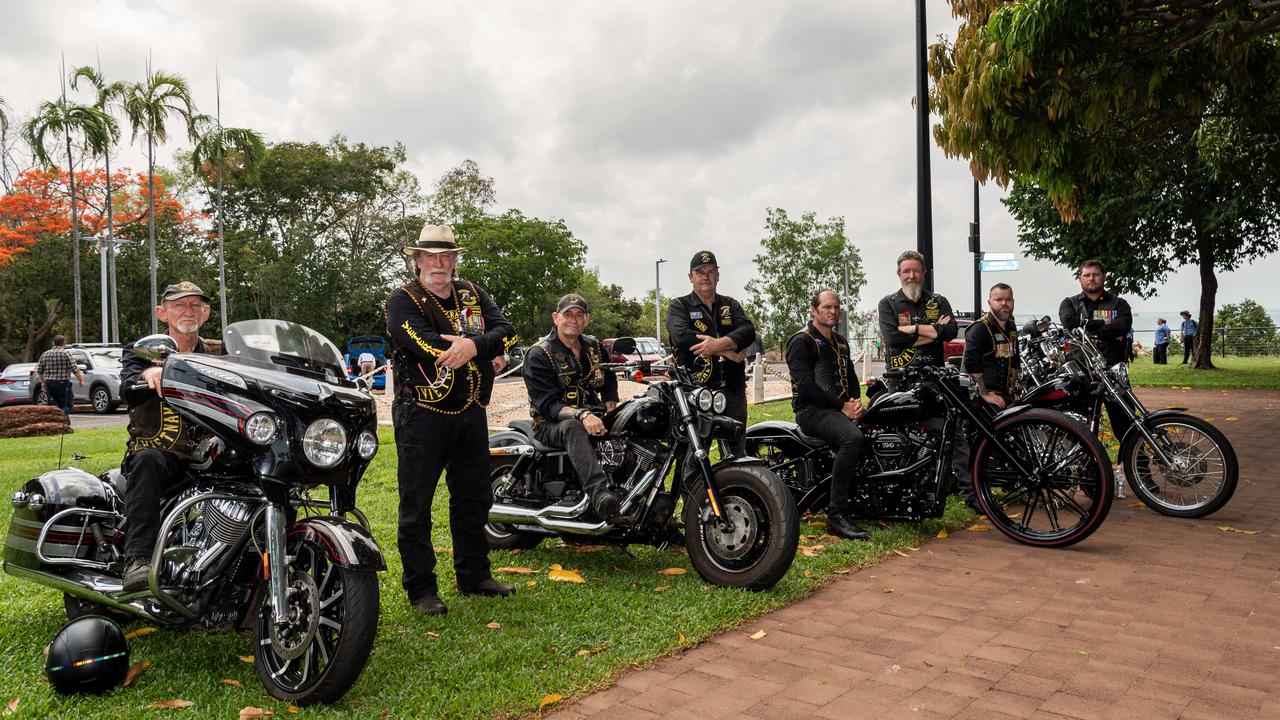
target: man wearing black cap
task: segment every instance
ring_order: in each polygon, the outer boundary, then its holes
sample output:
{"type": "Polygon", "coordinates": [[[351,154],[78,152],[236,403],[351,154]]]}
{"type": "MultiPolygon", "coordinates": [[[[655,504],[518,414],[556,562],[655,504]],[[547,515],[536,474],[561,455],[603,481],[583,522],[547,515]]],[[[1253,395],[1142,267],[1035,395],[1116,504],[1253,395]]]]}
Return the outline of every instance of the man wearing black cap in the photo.
{"type": "MultiPolygon", "coordinates": [[[[690,295],[673,299],[669,305],[666,321],[667,333],[678,363],[688,369],[697,384],[725,392],[727,403],[725,414],[745,424],[747,420],[745,350],[756,339],[756,329],[737,300],[717,293],[719,271],[715,255],[709,251],[700,251],[691,258],[689,277],[692,287],[690,295]]],[[[745,456],[745,435],[730,446],[736,456],[745,456]]]]}
{"type": "Polygon", "coordinates": [[[589,305],[582,296],[572,293],[561,298],[552,314],[554,330],[531,347],[525,357],[522,373],[529,396],[535,436],[544,444],[565,449],[598,518],[607,521],[614,520],[620,505],[617,495],[609,489],[607,478],[597,459],[589,437],[603,435],[606,431],[601,415],[616,406],[618,399],[617,377],[599,366],[609,358],[601,342],[584,332],[590,321],[589,305]]]}
{"type": "MultiPolygon", "coordinates": [[[[128,520],[125,548],[124,592],[139,592],[147,589],[151,554],[158,534],[160,498],[171,484],[182,477],[187,463],[206,432],[186,423],[159,395],[162,367],[133,353],[132,343],[122,351],[121,393],[129,412],[127,451],[121,469],[128,481],[125,493],[125,514],[128,520]]],[[[166,286],[159,305],[154,310],[166,333],[174,339],[179,352],[192,353],[222,354],[221,341],[200,339],[199,330],[210,314],[210,298],[193,282],[185,281],[166,286]]]]}
{"type": "Polygon", "coordinates": [[[459,592],[464,595],[504,596],[512,594],[515,588],[492,579],[484,527],[492,501],[489,470],[486,408],[494,380],[494,361],[517,342],[514,329],[488,294],[474,284],[454,277],[459,249],[450,226],[424,226],[418,241],[402,250],[413,259],[417,278],[391,293],[386,306],[387,328],[392,341],[396,400],[392,408],[398,459],[399,514],[398,544],[403,566],[402,584],[414,609],[429,615],[444,615],[448,610],[439,596],[431,531],[431,507],[441,472],[445,471],[450,497],[449,512],[455,573],[459,592]]]}

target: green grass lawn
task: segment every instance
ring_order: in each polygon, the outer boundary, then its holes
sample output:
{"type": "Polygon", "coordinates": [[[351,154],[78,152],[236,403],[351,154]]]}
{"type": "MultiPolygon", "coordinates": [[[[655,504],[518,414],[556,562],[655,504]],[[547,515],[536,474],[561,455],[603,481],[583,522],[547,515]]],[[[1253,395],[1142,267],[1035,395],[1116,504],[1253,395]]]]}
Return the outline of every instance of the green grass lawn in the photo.
{"type": "Polygon", "coordinates": [[[1280,388],[1280,356],[1256,357],[1216,356],[1212,359],[1218,370],[1191,370],[1188,365],[1181,365],[1179,359],[1172,359],[1168,365],[1154,365],[1149,356],[1140,358],[1129,366],[1131,382],[1136,386],[1216,388],[1280,388]]]}
{"type": "MultiPolygon", "coordinates": [[[[626,553],[609,548],[569,548],[552,541],[519,555],[492,553],[493,566],[530,568],[535,574],[497,576],[520,585],[518,594],[508,599],[463,598],[455,594],[449,556],[442,554],[441,585],[450,614],[440,618],[421,617],[410,608],[399,584],[400,562],[395,543],[396,503],[393,444],[385,443],[360,488],[360,501],[387,556],[390,571],[380,574],[381,614],[378,637],[368,667],[346,698],[334,707],[303,708],[302,717],[370,716],[488,718],[518,716],[535,711],[544,696],[558,692],[567,698],[607,685],[622,670],[674,652],[805,595],[838,571],[870,565],[895,548],[915,547],[944,528],[961,526],[973,517],[954,497],[943,520],[873,529],[873,543],[837,542],[806,517],[801,545],[823,545],[814,558],[800,554],[784,579],[769,593],[751,593],[712,587],[701,581],[681,552],[634,546],[626,553]],[[585,585],[550,581],[546,572],[554,562],[587,578],[585,585]],[[660,575],[657,571],[673,567],[688,569],[685,575],[660,575]]],[[[103,697],[64,698],[53,693],[43,678],[43,649],[65,620],[59,593],[0,574],[0,705],[19,697],[18,717],[137,717],[152,702],[168,699],[192,700],[196,705],[187,711],[144,711],[234,717],[243,706],[264,707],[285,718],[288,705],[267,697],[251,666],[237,659],[252,652],[247,634],[162,630],[132,640],[131,661],[151,663],[134,684],[103,697]],[[224,684],[223,679],[239,681],[243,687],[224,684]]],[[[59,437],[0,441],[0,485],[7,497],[27,479],[56,465],[59,437]]],[[[64,459],[73,451],[90,457],[73,464],[95,473],[119,463],[125,435],[122,429],[84,431],[65,437],[64,459]]],[[[442,482],[436,503],[434,543],[439,549],[451,545],[446,526],[446,499],[442,482]]],[[[792,417],[788,403],[772,403],[752,409],[752,420],[792,417]]],[[[7,529],[10,507],[7,501],[0,510],[0,522],[7,529]]]]}

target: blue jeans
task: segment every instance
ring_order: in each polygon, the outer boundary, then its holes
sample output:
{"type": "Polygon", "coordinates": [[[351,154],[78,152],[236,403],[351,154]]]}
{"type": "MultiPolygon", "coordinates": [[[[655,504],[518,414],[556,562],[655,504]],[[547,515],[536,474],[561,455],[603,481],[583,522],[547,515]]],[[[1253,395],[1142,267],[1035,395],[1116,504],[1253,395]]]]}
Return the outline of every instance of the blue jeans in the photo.
{"type": "Polygon", "coordinates": [[[71,380],[50,380],[45,380],[45,389],[49,404],[57,406],[69,417],[73,407],[73,393],[71,380]]]}

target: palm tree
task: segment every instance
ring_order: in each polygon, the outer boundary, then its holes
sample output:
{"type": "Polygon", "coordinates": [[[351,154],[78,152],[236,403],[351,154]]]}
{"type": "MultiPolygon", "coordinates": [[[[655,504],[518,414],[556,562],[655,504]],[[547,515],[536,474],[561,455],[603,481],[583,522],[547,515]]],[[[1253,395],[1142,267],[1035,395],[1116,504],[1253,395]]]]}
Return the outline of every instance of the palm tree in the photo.
{"type": "MultiPolygon", "coordinates": [[[[147,142],[148,174],[148,237],[151,301],[153,308],[157,303],[154,197],[154,158],[156,145],[167,140],[166,122],[170,115],[177,114],[189,123],[194,110],[187,82],[181,76],[159,72],[151,72],[149,68],[147,78],[142,82],[129,84],[123,100],[123,107],[132,129],[132,138],[136,140],[140,134],[145,134],[147,142]]],[[[158,330],[158,320],[152,312],[151,332],[155,334],[158,330]]]]}
{"type": "Polygon", "coordinates": [[[54,164],[46,146],[47,141],[54,136],[61,134],[65,142],[70,184],[72,231],[73,235],[72,252],[74,280],[75,342],[82,342],[81,298],[78,203],[75,181],[75,165],[72,153],[72,133],[77,134],[91,153],[97,155],[104,153],[119,136],[119,128],[114,119],[98,108],[68,101],[64,95],[61,99],[41,103],[36,114],[24,126],[24,135],[37,161],[49,167],[54,164]]]}
{"type": "Polygon", "coordinates": [[[191,157],[194,172],[201,174],[206,164],[212,163],[217,175],[217,197],[216,201],[220,294],[219,299],[222,327],[226,327],[228,320],[226,292],[223,226],[223,199],[222,194],[223,172],[233,158],[238,159],[240,168],[251,171],[266,153],[266,147],[260,134],[250,129],[222,127],[217,119],[201,114],[193,117],[190,131],[195,143],[191,157]]]}
{"type": "MultiPolygon", "coordinates": [[[[110,159],[111,149],[109,146],[103,154],[105,164],[108,259],[108,284],[110,288],[110,300],[112,319],[112,327],[110,331],[112,342],[119,343],[119,313],[115,273],[115,244],[113,228],[113,197],[110,159]]],[[[127,85],[123,82],[107,83],[101,72],[90,66],[81,66],[73,69],[71,77],[71,87],[76,89],[80,80],[88,81],[96,92],[95,107],[110,115],[113,106],[119,106],[123,99],[127,90],[127,85]]]]}
{"type": "Polygon", "coordinates": [[[8,155],[8,138],[9,118],[8,114],[9,106],[2,96],[0,98],[0,185],[1,183],[7,193],[10,189],[10,182],[9,173],[7,165],[8,155]]]}

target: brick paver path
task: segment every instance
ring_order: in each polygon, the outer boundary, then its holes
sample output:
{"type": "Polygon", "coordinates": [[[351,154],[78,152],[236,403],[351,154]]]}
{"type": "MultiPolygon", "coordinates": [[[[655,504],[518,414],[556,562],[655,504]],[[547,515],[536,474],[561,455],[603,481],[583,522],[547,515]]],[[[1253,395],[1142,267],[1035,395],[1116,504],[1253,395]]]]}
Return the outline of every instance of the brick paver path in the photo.
{"type": "Polygon", "coordinates": [[[1280,718],[1280,426],[1280,391],[1144,390],[1140,394],[1151,409],[1177,404],[1214,421],[1231,439],[1241,462],[1241,481],[1233,501],[1202,521],[1168,518],[1118,499],[1104,525],[1090,538],[1066,550],[1033,549],[1013,542],[996,532],[957,532],[905,558],[895,557],[821,588],[810,597],[645,670],[621,675],[615,687],[583,698],[555,714],[555,718],[762,718],[979,718],[986,720],[1009,718],[1280,718]],[[1221,531],[1219,525],[1260,532],[1255,535],[1221,531]]]}

